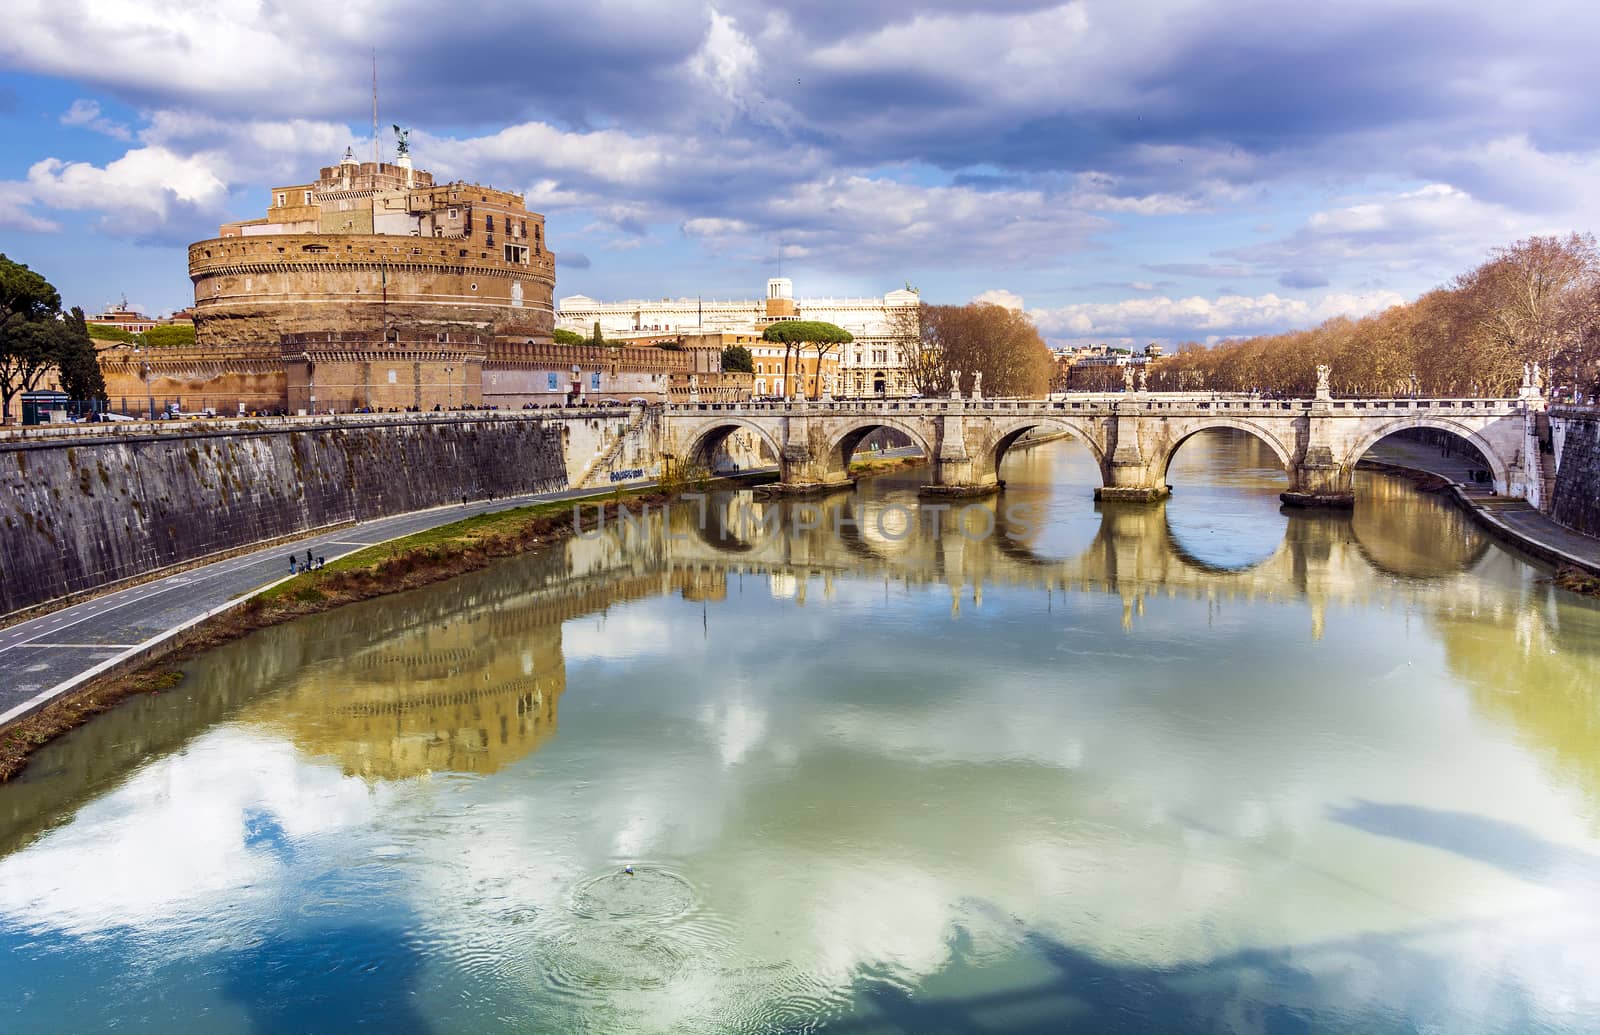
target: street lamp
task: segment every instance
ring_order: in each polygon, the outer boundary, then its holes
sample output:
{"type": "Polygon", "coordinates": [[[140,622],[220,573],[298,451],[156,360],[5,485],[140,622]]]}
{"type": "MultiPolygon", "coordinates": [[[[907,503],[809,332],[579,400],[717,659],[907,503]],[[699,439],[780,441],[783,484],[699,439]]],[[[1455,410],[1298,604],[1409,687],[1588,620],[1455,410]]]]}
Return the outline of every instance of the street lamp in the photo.
{"type": "Polygon", "coordinates": [[[445,368],[447,376],[447,409],[453,410],[453,382],[452,378],[453,370],[453,366],[447,364],[445,368]]]}
{"type": "Polygon", "coordinates": [[[317,411],[316,406],[315,388],[314,377],[308,379],[308,402],[310,415],[315,416],[317,411]]]}
{"type": "Polygon", "coordinates": [[[154,421],[155,417],[153,403],[153,394],[150,389],[150,366],[147,358],[142,358],[140,366],[140,376],[146,385],[147,391],[148,418],[154,421]]]}

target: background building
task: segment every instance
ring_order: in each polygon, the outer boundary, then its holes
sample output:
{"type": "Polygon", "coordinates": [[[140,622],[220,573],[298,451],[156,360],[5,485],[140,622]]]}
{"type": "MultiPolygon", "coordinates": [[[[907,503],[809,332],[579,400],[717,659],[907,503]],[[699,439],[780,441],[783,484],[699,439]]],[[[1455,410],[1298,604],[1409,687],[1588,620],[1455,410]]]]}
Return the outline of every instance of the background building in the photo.
{"type": "Polygon", "coordinates": [[[1062,348],[1052,351],[1057,366],[1052,381],[1052,391],[1080,390],[1106,391],[1122,389],[1124,382],[1123,369],[1132,368],[1136,374],[1164,354],[1161,345],[1151,343],[1138,352],[1128,349],[1112,347],[1104,344],[1062,348]]]}
{"type": "Polygon", "coordinates": [[[719,332],[747,338],[755,362],[754,391],[758,395],[818,394],[819,379],[834,375],[834,395],[846,396],[914,394],[911,367],[920,334],[920,296],[912,289],[899,289],[876,298],[794,298],[792,281],[787,278],[768,279],[765,298],[741,300],[666,299],[599,302],[582,294],[560,298],[557,326],[588,335],[597,321],[606,338],[645,334],[702,334],[719,332]],[[784,349],[758,341],[767,324],[786,319],[827,321],[849,330],[856,340],[818,359],[813,349],[790,353],[786,371],[784,349]]]}
{"type": "Polygon", "coordinates": [[[101,313],[85,317],[88,323],[113,327],[136,335],[148,330],[162,322],[131,309],[125,297],[118,304],[110,305],[101,313]]]}

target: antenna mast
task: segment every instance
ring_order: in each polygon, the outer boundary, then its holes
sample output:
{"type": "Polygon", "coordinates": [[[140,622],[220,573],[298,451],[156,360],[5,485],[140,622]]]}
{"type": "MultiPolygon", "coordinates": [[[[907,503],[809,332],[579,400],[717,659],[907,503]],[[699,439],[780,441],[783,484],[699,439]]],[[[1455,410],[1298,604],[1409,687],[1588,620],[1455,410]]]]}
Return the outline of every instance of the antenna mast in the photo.
{"type": "Polygon", "coordinates": [[[378,123],[378,94],[376,56],[375,47],[372,47],[372,135],[374,162],[375,166],[380,163],[379,150],[378,123]]]}

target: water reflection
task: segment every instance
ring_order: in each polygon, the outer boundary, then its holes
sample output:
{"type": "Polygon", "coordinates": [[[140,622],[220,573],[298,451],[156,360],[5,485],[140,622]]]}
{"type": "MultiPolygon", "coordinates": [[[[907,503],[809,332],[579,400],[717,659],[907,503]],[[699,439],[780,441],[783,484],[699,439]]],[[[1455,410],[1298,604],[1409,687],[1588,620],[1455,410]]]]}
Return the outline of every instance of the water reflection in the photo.
{"type": "Polygon", "coordinates": [[[1600,615],[1403,483],[1374,477],[1354,515],[1311,515],[1260,506],[1276,475],[1245,439],[1186,445],[1229,473],[1211,486],[1175,461],[1176,495],[1161,507],[1096,507],[1083,447],[1068,443],[1012,451],[1004,496],[941,512],[915,506],[916,471],[822,500],[766,502],[738,492],[623,527],[441,585],[260,633],[191,662],[183,689],[111,714],[49,749],[23,782],[0,790],[0,950],[17,988],[5,1027],[92,1027],[105,1016],[63,994],[62,967],[132,1027],[316,1027],[340,987],[328,974],[371,975],[373,1012],[339,1015],[348,1025],[615,1031],[1050,1031],[1075,1018],[1087,1029],[1593,1028],[1600,778],[1600,615]]]}

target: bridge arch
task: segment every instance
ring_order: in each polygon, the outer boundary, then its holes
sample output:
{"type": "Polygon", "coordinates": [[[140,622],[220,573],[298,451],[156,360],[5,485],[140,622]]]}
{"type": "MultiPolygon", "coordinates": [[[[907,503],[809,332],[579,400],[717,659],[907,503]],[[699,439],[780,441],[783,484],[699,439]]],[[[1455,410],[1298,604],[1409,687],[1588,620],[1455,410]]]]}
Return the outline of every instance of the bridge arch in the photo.
{"type": "Polygon", "coordinates": [[[1293,441],[1286,446],[1272,430],[1254,421],[1230,415],[1218,415],[1207,417],[1175,438],[1154,467],[1160,473],[1160,484],[1165,484],[1172,460],[1185,443],[1197,435],[1211,430],[1230,429],[1246,433],[1269,447],[1286,475],[1292,480],[1294,468],[1293,455],[1293,441]]]}
{"type": "Polygon", "coordinates": [[[1500,455],[1499,451],[1472,426],[1453,419],[1414,413],[1382,424],[1359,437],[1348,453],[1343,464],[1348,476],[1366,453],[1380,441],[1398,432],[1415,429],[1433,429],[1453,434],[1471,444],[1488,464],[1496,491],[1502,494],[1508,493],[1512,481],[1510,461],[1500,455]]]}
{"type": "Polygon", "coordinates": [[[696,428],[686,437],[682,455],[684,461],[689,464],[704,465],[709,471],[712,457],[731,435],[741,431],[751,431],[767,446],[774,458],[782,458],[781,446],[766,428],[751,420],[732,416],[723,416],[712,419],[696,428]]]}
{"type": "Polygon", "coordinates": [[[1028,432],[1041,429],[1066,433],[1087,447],[1104,478],[1105,457],[1103,447],[1091,430],[1078,421],[1046,415],[1042,416],[1018,418],[999,424],[992,429],[979,464],[981,471],[997,475],[1007,451],[1028,432]]]}
{"type": "Polygon", "coordinates": [[[925,457],[933,457],[934,451],[924,431],[914,425],[893,417],[873,415],[848,422],[840,429],[834,432],[826,447],[825,468],[831,473],[848,473],[851,459],[858,445],[874,431],[883,428],[894,430],[908,437],[921,451],[925,457]]]}

